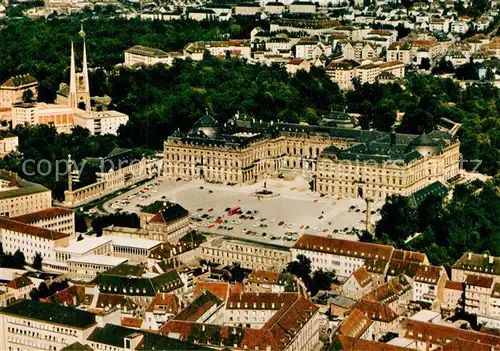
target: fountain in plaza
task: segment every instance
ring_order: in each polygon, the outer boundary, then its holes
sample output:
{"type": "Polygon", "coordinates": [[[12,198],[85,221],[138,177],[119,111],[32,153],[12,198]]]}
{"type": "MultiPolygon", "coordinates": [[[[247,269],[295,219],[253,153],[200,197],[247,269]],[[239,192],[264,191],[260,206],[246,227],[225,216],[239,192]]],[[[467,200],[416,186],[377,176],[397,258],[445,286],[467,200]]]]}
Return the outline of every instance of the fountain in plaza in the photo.
{"type": "Polygon", "coordinates": [[[257,191],[253,193],[252,194],[253,197],[257,197],[258,199],[273,198],[279,196],[279,193],[274,192],[268,189],[267,188],[267,182],[264,182],[264,187],[260,190],[257,191]]]}

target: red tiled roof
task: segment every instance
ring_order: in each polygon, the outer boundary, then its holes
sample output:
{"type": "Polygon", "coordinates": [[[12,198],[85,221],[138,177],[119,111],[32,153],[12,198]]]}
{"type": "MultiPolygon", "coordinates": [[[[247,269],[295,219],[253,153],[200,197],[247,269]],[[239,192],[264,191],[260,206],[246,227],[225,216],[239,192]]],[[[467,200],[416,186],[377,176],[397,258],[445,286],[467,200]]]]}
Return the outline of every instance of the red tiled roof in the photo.
{"type": "Polygon", "coordinates": [[[201,317],[215,305],[219,305],[223,302],[210,292],[206,292],[202,294],[188,306],[172,319],[178,320],[191,321],[195,322],[201,317]]]}
{"type": "Polygon", "coordinates": [[[22,233],[46,239],[53,240],[57,240],[71,236],[68,234],[59,232],[37,227],[20,222],[4,217],[0,217],[0,228],[13,231],[18,233],[22,233]]]}
{"type": "Polygon", "coordinates": [[[368,351],[408,351],[413,349],[395,346],[380,342],[373,341],[369,340],[357,339],[341,335],[337,336],[341,344],[341,349],[345,351],[361,351],[359,350],[368,351]]]}
{"type": "Polygon", "coordinates": [[[113,294],[99,293],[96,308],[112,307],[116,307],[120,306],[121,310],[125,306],[128,311],[136,310],[138,306],[129,298],[124,295],[118,294],[113,294]]]}
{"type": "Polygon", "coordinates": [[[151,312],[160,309],[164,310],[173,314],[177,314],[179,311],[179,302],[178,298],[174,294],[162,293],[158,293],[153,300],[146,311],[151,312]]]}
{"type": "Polygon", "coordinates": [[[398,316],[389,306],[388,304],[376,301],[372,301],[361,298],[352,308],[360,311],[368,317],[373,320],[382,322],[389,323],[395,320],[398,316]]]}
{"type": "Polygon", "coordinates": [[[13,220],[27,224],[29,224],[35,221],[52,218],[58,216],[73,213],[73,211],[68,209],[54,207],[50,208],[44,210],[23,215],[10,218],[13,220]]]}
{"type": "Polygon", "coordinates": [[[458,290],[462,291],[464,286],[463,282],[460,282],[448,280],[445,284],[445,289],[458,290]]]}
{"type": "Polygon", "coordinates": [[[365,287],[366,286],[372,281],[371,276],[364,266],[362,266],[353,272],[353,275],[356,280],[361,287],[365,287]]]}
{"type": "Polygon", "coordinates": [[[142,324],[143,324],[143,319],[139,318],[129,317],[121,317],[121,326],[126,327],[137,328],[141,328],[142,324]]]}
{"type": "Polygon", "coordinates": [[[491,288],[491,285],[492,287],[494,281],[493,278],[474,275],[468,275],[466,279],[466,284],[469,285],[482,287],[487,288],[491,288]]]}
{"type": "Polygon", "coordinates": [[[7,286],[7,287],[13,289],[17,289],[15,290],[31,285],[33,285],[33,282],[28,277],[24,276],[20,276],[20,277],[15,278],[8,283],[7,286]]]}
{"type": "MultiPolygon", "coordinates": [[[[427,257],[425,253],[395,249],[392,256],[392,259],[395,259],[405,261],[409,261],[423,263],[426,261],[427,257]]],[[[399,62],[403,63],[400,61],[390,61],[393,62],[399,62]]]]}
{"type": "Polygon", "coordinates": [[[358,309],[354,308],[346,319],[342,323],[339,328],[339,334],[357,339],[361,337],[364,332],[369,328],[373,321],[362,312],[358,309]]]}
{"type": "MultiPolygon", "coordinates": [[[[379,65],[379,66],[381,69],[386,68],[388,68],[400,65],[404,65],[403,61],[395,60],[393,61],[385,62],[379,65]]],[[[420,255],[424,255],[426,254],[422,254],[420,255]]],[[[411,251],[410,253],[412,253],[411,251]]]]}
{"type": "Polygon", "coordinates": [[[263,293],[257,293],[245,292],[243,293],[230,293],[226,305],[226,309],[242,309],[277,310],[287,304],[290,304],[298,298],[298,293],[271,293],[267,292],[263,293]]]}
{"type": "Polygon", "coordinates": [[[364,296],[363,297],[364,299],[373,301],[377,301],[385,303],[390,303],[398,299],[402,295],[406,292],[411,289],[411,285],[407,280],[404,275],[401,275],[393,278],[388,282],[379,286],[364,296]]]}
{"type": "Polygon", "coordinates": [[[379,259],[384,261],[388,261],[392,254],[393,248],[392,246],[368,243],[319,236],[303,234],[296,242],[292,248],[297,249],[334,254],[344,256],[348,256],[369,259],[379,259]]]}
{"type": "Polygon", "coordinates": [[[251,274],[246,278],[251,282],[262,283],[275,284],[277,281],[280,275],[280,273],[274,272],[255,269],[251,272],[251,274]]]}
{"type": "Polygon", "coordinates": [[[43,300],[45,302],[58,304],[75,307],[81,305],[90,305],[92,299],[91,295],[85,295],[85,286],[81,285],[73,285],[62,290],[43,300]]]}
{"type": "Polygon", "coordinates": [[[200,296],[205,291],[209,291],[221,300],[225,302],[229,293],[229,288],[230,284],[223,282],[214,282],[198,281],[193,292],[194,296],[200,296]]]}
{"type": "MultiPolygon", "coordinates": [[[[232,347],[237,339],[231,338],[232,334],[237,333],[241,333],[241,340],[237,347],[239,349],[243,349],[255,350],[253,349],[265,350],[269,346],[272,351],[278,351],[283,350],[298,331],[319,309],[312,302],[297,294],[273,294],[282,299],[274,299],[280,301],[285,301],[284,305],[279,307],[278,311],[271,317],[261,329],[247,328],[239,328],[196,323],[188,321],[171,320],[161,327],[159,334],[168,336],[170,332],[178,334],[181,340],[187,340],[193,330],[198,331],[205,331],[207,335],[219,334],[221,338],[216,342],[232,347]]],[[[249,294],[250,297],[256,294],[249,294]]]]}
{"type": "Polygon", "coordinates": [[[305,59],[297,58],[293,59],[290,59],[288,62],[288,64],[293,65],[298,65],[305,61],[305,59]]]}
{"type": "Polygon", "coordinates": [[[442,346],[441,351],[492,351],[491,345],[476,342],[458,338],[442,346]]]}
{"type": "Polygon", "coordinates": [[[405,336],[407,338],[431,343],[434,345],[438,344],[443,345],[452,340],[458,338],[481,343],[493,346],[500,346],[500,337],[462,329],[453,327],[408,319],[405,336]]]}

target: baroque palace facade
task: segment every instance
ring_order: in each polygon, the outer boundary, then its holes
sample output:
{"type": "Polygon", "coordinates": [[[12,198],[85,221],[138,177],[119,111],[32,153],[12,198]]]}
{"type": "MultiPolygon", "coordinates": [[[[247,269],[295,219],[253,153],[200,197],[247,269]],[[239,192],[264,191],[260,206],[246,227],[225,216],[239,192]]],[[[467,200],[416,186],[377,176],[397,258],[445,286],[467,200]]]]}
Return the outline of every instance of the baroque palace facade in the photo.
{"type": "Polygon", "coordinates": [[[300,171],[313,181],[313,189],[321,193],[350,197],[369,197],[373,199],[382,199],[391,194],[409,195],[437,181],[444,183],[459,174],[460,155],[459,150],[460,142],[456,137],[446,132],[436,131],[418,136],[356,129],[348,115],[334,112],[322,121],[322,125],[311,125],[265,122],[235,117],[223,125],[207,114],[197,121],[188,133],[177,131],[164,142],[164,174],[167,178],[198,179],[231,184],[250,183],[279,176],[289,171],[300,171]]]}

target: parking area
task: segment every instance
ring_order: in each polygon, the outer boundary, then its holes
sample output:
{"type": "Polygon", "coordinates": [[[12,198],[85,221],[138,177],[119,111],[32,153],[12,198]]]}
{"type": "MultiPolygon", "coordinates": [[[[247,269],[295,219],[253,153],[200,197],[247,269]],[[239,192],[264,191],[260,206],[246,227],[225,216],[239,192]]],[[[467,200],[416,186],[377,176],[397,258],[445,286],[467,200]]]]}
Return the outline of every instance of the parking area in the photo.
{"type": "MultiPolygon", "coordinates": [[[[158,200],[177,202],[190,211],[192,218],[192,226],[203,232],[234,237],[286,246],[291,246],[302,233],[329,236],[351,240],[357,240],[357,236],[350,233],[353,228],[360,229],[364,228],[365,212],[365,202],[361,199],[345,199],[338,197],[321,196],[310,192],[306,181],[300,177],[294,181],[278,180],[270,180],[266,182],[267,189],[277,196],[265,199],[252,196],[255,191],[264,189],[264,182],[251,185],[243,185],[229,186],[207,183],[199,180],[187,182],[156,179],[145,185],[134,189],[104,204],[104,209],[110,212],[116,211],[139,212],[141,207],[158,200]],[[233,213],[228,213],[231,208],[233,213]]],[[[382,206],[383,202],[371,204],[372,224],[380,218],[377,209],[382,206]]]]}

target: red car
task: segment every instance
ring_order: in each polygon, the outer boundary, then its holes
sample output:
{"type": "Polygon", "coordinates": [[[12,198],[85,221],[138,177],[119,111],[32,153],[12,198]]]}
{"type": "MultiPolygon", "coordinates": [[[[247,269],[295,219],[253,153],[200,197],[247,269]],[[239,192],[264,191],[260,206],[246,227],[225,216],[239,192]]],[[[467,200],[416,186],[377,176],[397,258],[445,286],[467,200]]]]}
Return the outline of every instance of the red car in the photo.
{"type": "Polygon", "coordinates": [[[210,228],[214,228],[215,226],[216,225],[212,224],[208,227],[210,228]]]}
{"type": "Polygon", "coordinates": [[[207,212],[211,212],[215,209],[211,208],[207,210],[209,211],[207,212]]]}

